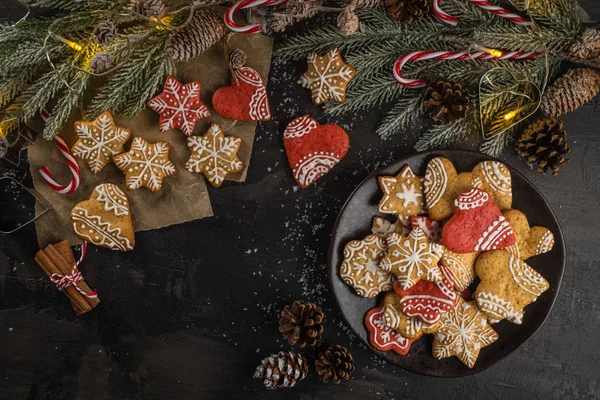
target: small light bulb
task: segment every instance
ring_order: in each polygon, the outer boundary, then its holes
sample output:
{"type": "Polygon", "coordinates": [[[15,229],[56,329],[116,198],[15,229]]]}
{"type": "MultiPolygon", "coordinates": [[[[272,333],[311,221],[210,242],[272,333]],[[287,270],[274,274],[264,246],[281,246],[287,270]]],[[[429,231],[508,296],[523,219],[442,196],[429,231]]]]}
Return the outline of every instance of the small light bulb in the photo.
{"type": "Polygon", "coordinates": [[[505,113],[504,119],[506,120],[510,120],[516,117],[517,113],[514,111],[512,111],[510,112],[506,114],[505,113]]]}

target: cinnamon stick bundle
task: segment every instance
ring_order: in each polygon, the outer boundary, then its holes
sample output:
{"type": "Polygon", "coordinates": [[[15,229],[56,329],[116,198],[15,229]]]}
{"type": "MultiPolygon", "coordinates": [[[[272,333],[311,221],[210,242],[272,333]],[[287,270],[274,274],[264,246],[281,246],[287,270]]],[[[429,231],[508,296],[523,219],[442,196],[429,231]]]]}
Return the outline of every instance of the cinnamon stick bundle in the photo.
{"type": "MultiPolygon", "coordinates": [[[[48,245],[44,250],[40,250],[35,256],[35,260],[49,277],[56,273],[65,276],[71,275],[76,262],[71,248],[67,240],[65,240],[54,245],[48,245]]],[[[99,298],[92,298],[85,296],[78,292],[75,286],[71,285],[62,290],[70,301],[74,310],[77,315],[82,315],[89,311],[98,305],[100,301],[99,298]]],[[[92,293],[92,291],[83,279],[76,283],[85,293],[92,293]]]]}

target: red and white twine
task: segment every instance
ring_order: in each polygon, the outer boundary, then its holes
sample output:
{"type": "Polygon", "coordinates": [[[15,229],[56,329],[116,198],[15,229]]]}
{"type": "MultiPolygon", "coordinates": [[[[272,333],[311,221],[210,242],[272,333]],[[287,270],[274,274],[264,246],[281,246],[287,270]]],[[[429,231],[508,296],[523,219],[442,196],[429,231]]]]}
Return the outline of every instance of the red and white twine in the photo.
{"type": "Polygon", "coordinates": [[[235,22],[233,18],[235,13],[243,9],[252,8],[260,6],[270,6],[282,4],[287,2],[287,0],[240,0],[227,9],[224,16],[224,24],[232,31],[238,33],[251,34],[260,32],[260,26],[256,24],[245,25],[240,25],[235,22]]]}
{"type": "MultiPolygon", "coordinates": [[[[61,153],[67,162],[71,173],[71,181],[66,185],[60,185],[53,177],[49,170],[45,167],[41,168],[39,172],[46,183],[52,190],[60,194],[65,194],[70,193],[76,190],[80,183],[80,170],[77,162],[72,155],[68,147],[58,132],[54,139],[54,140],[61,153]]],[[[49,118],[49,113],[43,108],[39,113],[46,122],[49,118]]]]}
{"type": "Polygon", "coordinates": [[[77,283],[83,279],[81,272],[77,269],[85,257],[87,250],[87,242],[84,242],[82,246],[80,258],[79,259],[74,266],[71,272],[71,275],[64,275],[56,273],[53,273],[50,278],[53,283],[57,286],[58,290],[62,291],[68,287],[72,285],[80,294],[89,298],[97,298],[97,290],[95,290],[91,293],[87,293],[80,288],[77,283]]]}
{"type": "Polygon", "coordinates": [[[426,86],[426,80],[420,79],[410,79],[403,77],[401,71],[403,66],[408,62],[433,59],[440,60],[451,60],[458,61],[470,59],[475,60],[526,60],[536,58],[542,54],[538,52],[508,52],[498,56],[493,55],[486,52],[460,52],[438,51],[418,51],[400,57],[395,63],[393,71],[394,76],[397,81],[404,86],[411,88],[421,88],[426,86]]]}
{"type": "MultiPolygon", "coordinates": [[[[492,13],[508,20],[515,24],[530,27],[532,26],[532,22],[526,18],[513,13],[502,7],[491,3],[486,0],[466,0],[492,13]]],[[[458,24],[459,20],[445,12],[441,7],[441,0],[432,0],[432,7],[434,15],[442,21],[453,26],[458,24]]]]}

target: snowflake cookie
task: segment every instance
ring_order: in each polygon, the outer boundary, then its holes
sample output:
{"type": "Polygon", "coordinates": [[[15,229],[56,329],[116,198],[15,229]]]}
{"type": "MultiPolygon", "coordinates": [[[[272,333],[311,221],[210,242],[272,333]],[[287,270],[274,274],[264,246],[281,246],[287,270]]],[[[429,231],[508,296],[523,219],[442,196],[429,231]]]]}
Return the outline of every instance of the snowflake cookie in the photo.
{"type": "Polygon", "coordinates": [[[169,159],[169,144],[164,142],[149,143],[140,137],[134,137],[130,151],[114,157],[114,161],[118,168],[122,170],[126,176],[126,185],[128,190],[134,190],[143,186],[155,193],[162,189],[163,179],[169,176],[175,175],[177,171],[174,165],[169,159]]]}
{"type": "Polygon", "coordinates": [[[363,297],[370,298],[376,297],[381,292],[391,290],[393,286],[393,275],[379,268],[378,264],[385,254],[385,242],[381,236],[372,234],[360,241],[354,240],[348,243],[344,249],[344,260],[340,267],[340,275],[344,282],[353,287],[358,295],[363,297]]]}
{"type": "Polygon", "coordinates": [[[99,116],[93,121],[88,122],[84,121],[75,121],[75,131],[79,139],[74,145],[71,150],[74,155],[87,162],[92,172],[97,173],[111,161],[113,156],[123,152],[125,143],[129,140],[131,133],[130,129],[123,128],[116,125],[110,112],[106,111],[99,116]]]}
{"type": "Polygon", "coordinates": [[[370,344],[376,349],[380,351],[393,351],[400,355],[406,355],[409,351],[412,343],[420,337],[420,335],[413,339],[409,339],[402,336],[398,330],[392,329],[385,324],[383,307],[377,307],[368,311],[365,317],[365,324],[370,334],[370,344]]]}
{"type": "Polygon", "coordinates": [[[473,368],[480,352],[481,348],[489,345],[496,341],[499,337],[497,333],[491,328],[485,315],[478,310],[474,302],[466,302],[460,298],[456,306],[450,311],[442,315],[439,328],[434,337],[433,348],[433,357],[439,359],[456,356],[469,368],[473,368]]]}
{"type": "Polygon", "coordinates": [[[436,332],[439,326],[439,321],[433,324],[423,323],[420,319],[413,317],[409,317],[401,311],[400,302],[402,298],[392,291],[385,294],[382,305],[384,322],[387,327],[397,330],[404,337],[408,339],[414,339],[418,338],[423,334],[431,334],[436,332]]]}
{"type": "Polygon", "coordinates": [[[134,234],[128,198],[121,188],[111,183],[100,184],[95,188],[89,200],[78,203],[71,211],[71,220],[74,231],[80,238],[96,245],[114,250],[128,251],[134,249],[134,234]]]}
{"type": "Polygon", "coordinates": [[[191,172],[202,173],[213,187],[220,187],[224,180],[227,175],[241,171],[243,167],[241,160],[236,156],[242,141],[241,139],[233,136],[225,136],[219,125],[214,122],[204,136],[192,136],[187,139],[187,144],[192,153],[186,165],[186,169],[191,172]]]}
{"type": "Polygon", "coordinates": [[[153,110],[160,114],[159,125],[160,132],[165,132],[178,127],[186,136],[191,136],[197,121],[210,115],[208,108],[200,101],[200,92],[201,86],[200,82],[191,82],[184,85],[172,76],[168,76],[164,85],[163,92],[149,101],[148,106],[153,110]]]}
{"type": "Polygon", "coordinates": [[[443,246],[433,243],[429,243],[423,231],[419,228],[414,228],[407,238],[395,233],[391,233],[386,236],[388,247],[386,256],[380,261],[379,265],[381,269],[391,272],[396,276],[399,287],[403,290],[407,290],[416,284],[419,280],[424,279],[431,281],[441,281],[443,276],[437,264],[441,257],[443,252],[443,246]]]}
{"type": "Polygon", "coordinates": [[[519,252],[508,249],[485,252],[476,261],[476,271],[481,280],[475,292],[475,297],[479,309],[491,319],[499,321],[505,319],[517,324],[521,323],[523,308],[536,300],[538,296],[549,289],[549,283],[536,271],[519,258],[519,252]]]}
{"type": "Polygon", "coordinates": [[[301,86],[311,89],[313,103],[317,105],[321,104],[328,100],[334,100],[340,103],[344,103],[346,96],[346,88],[349,82],[356,73],[356,69],[350,65],[345,63],[340,54],[339,49],[332,49],[325,56],[320,56],[314,52],[310,52],[307,57],[308,69],[300,78],[298,82],[301,86]]]}
{"type": "Polygon", "coordinates": [[[379,184],[384,195],[379,204],[378,209],[381,213],[392,214],[397,216],[401,224],[406,225],[410,225],[410,218],[426,210],[423,193],[423,185],[420,177],[416,176],[410,167],[411,166],[405,165],[397,176],[381,176],[378,178],[379,184]]]}

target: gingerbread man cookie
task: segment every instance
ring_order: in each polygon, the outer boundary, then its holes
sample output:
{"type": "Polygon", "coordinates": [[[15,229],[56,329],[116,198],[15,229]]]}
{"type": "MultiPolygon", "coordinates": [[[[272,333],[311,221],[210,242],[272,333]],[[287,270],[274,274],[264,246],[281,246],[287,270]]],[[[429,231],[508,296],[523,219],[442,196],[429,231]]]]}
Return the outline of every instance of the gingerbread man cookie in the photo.
{"type": "Polygon", "coordinates": [[[514,209],[506,210],[502,213],[512,228],[516,237],[516,243],[519,250],[521,259],[526,260],[531,257],[548,252],[553,248],[555,241],[552,232],[547,228],[539,226],[530,227],[528,220],[525,214],[518,210],[514,209]]]}
{"type": "Polygon", "coordinates": [[[346,87],[356,73],[356,69],[350,65],[345,63],[340,54],[339,49],[332,49],[325,56],[320,56],[315,52],[310,52],[307,57],[308,69],[300,78],[298,82],[300,85],[311,90],[313,103],[317,105],[321,104],[328,100],[334,100],[340,103],[344,103],[346,98],[346,87]]]}
{"type": "Polygon", "coordinates": [[[488,193],[501,210],[510,209],[512,205],[512,181],[510,172],[507,166],[500,162],[496,161],[483,161],[475,166],[472,172],[472,178],[471,182],[473,187],[482,189],[488,193]]]}
{"type": "Polygon", "coordinates": [[[340,267],[340,275],[345,283],[353,287],[358,295],[363,297],[370,298],[376,297],[381,292],[391,290],[393,286],[393,275],[377,266],[385,254],[385,241],[381,236],[373,234],[360,241],[354,240],[348,243],[344,249],[344,260],[340,267]]]}
{"type": "Polygon", "coordinates": [[[458,174],[454,166],[450,160],[442,157],[437,157],[429,161],[426,170],[424,185],[424,191],[426,203],[430,218],[435,221],[442,221],[452,216],[454,209],[454,201],[459,194],[471,188],[472,173],[462,173],[458,174]]]}
{"type": "Polygon", "coordinates": [[[536,271],[520,259],[517,252],[507,249],[486,252],[479,256],[476,263],[476,271],[481,280],[475,292],[475,299],[480,310],[493,320],[500,320],[507,319],[514,323],[521,323],[522,310],[550,287],[548,282],[536,271]]]}
{"type": "Polygon", "coordinates": [[[423,334],[431,334],[436,332],[439,325],[439,321],[433,324],[424,323],[420,319],[406,316],[401,310],[401,306],[400,303],[401,299],[395,292],[387,292],[384,298],[382,304],[384,324],[388,327],[397,330],[402,336],[408,339],[414,339],[418,338],[423,334]]]}
{"type": "Polygon", "coordinates": [[[74,145],[71,150],[74,155],[87,162],[92,172],[97,173],[111,161],[113,156],[123,152],[125,143],[129,140],[131,133],[130,129],[123,128],[116,125],[110,112],[106,111],[90,122],[80,121],[75,121],[75,131],[79,139],[74,145]]]}
{"type": "Polygon", "coordinates": [[[423,193],[423,185],[420,177],[416,176],[410,167],[411,166],[405,165],[396,177],[389,176],[382,176],[378,178],[379,184],[384,194],[379,204],[378,208],[380,212],[388,214],[393,214],[397,216],[401,224],[406,225],[410,225],[410,218],[425,211],[425,205],[423,193]]]}
{"type": "Polygon", "coordinates": [[[489,326],[486,316],[478,310],[474,302],[466,302],[460,298],[456,306],[450,311],[442,315],[439,328],[434,337],[433,348],[433,357],[439,359],[456,356],[469,368],[473,368],[478,357],[481,349],[495,342],[499,337],[497,333],[489,326]]]}
{"type": "Polygon", "coordinates": [[[429,243],[424,233],[419,227],[412,230],[408,237],[404,237],[396,233],[391,233],[386,236],[388,247],[386,255],[379,264],[380,268],[396,275],[398,283],[403,290],[409,289],[422,279],[433,281],[441,281],[443,276],[437,264],[443,252],[443,248],[440,244],[429,243]]]}

